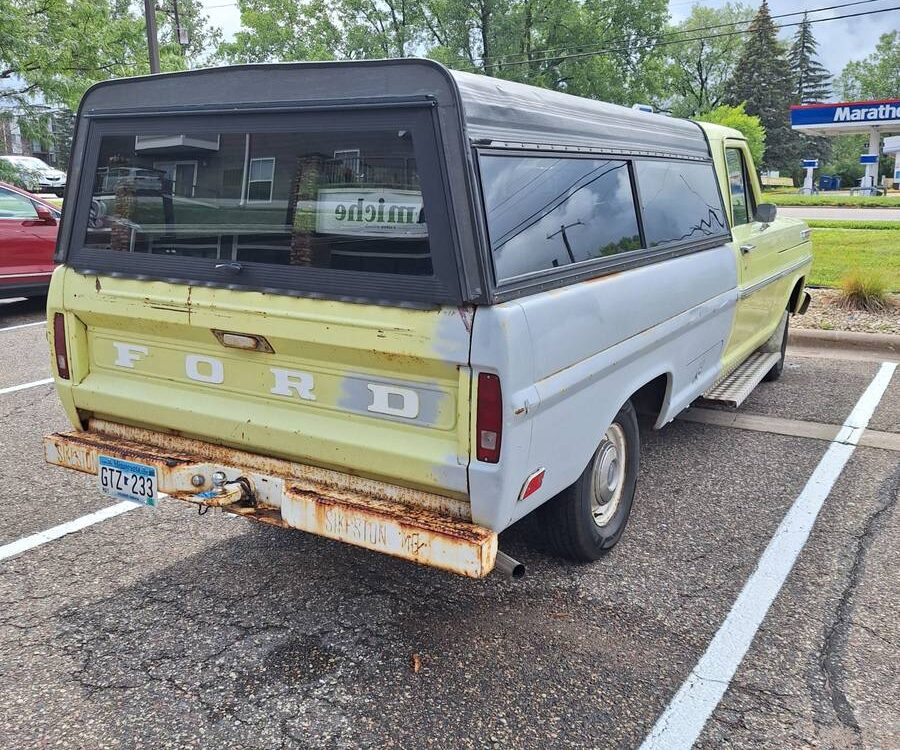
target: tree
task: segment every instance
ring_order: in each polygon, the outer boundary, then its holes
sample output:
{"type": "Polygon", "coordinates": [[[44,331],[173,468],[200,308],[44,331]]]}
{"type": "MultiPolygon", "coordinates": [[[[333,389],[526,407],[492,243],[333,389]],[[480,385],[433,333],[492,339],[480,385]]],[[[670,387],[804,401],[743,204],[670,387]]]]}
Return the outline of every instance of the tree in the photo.
{"type": "Polygon", "coordinates": [[[793,84],[784,48],[777,38],[777,30],[769,10],[767,0],[763,1],[748,30],[748,36],[733,74],[726,103],[733,105],[746,104],[746,113],[758,116],[765,129],[766,137],[766,150],[762,163],[763,167],[791,170],[797,158],[796,143],[789,122],[789,106],[792,96],[793,84]]]}
{"type": "MultiPolygon", "coordinates": [[[[805,14],[795,33],[789,53],[789,60],[794,80],[792,104],[804,104],[820,102],[828,99],[831,94],[831,74],[817,59],[817,43],[812,33],[811,24],[805,14]]],[[[793,131],[792,138],[795,148],[794,154],[799,158],[818,159],[824,163],[831,153],[831,139],[811,136],[793,131]]],[[[792,173],[796,182],[802,179],[803,171],[798,160],[793,165],[792,173]]]]}
{"type": "Polygon", "coordinates": [[[211,26],[208,16],[203,13],[203,8],[199,0],[156,0],[159,44],[162,70],[171,70],[187,68],[204,61],[222,40],[222,33],[219,28],[211,26]],[[181,43],[177,31],[179,27],[185,32],[188,41],[184,44],[181,43]]]}
{"type": "Polygon", "coordinates": [[[867,151],[868,135],[843,135],[833,139],[828,159],[821,163],[819,174],[837,175],[841,177],[843,188],[850,187],[858,183],[864,173],[865,169],[859,162],[859,155],[867,151]]]}
{"type": "Polygon", "coordinates": [[[893,31],[881,35],[873,53],[862,60],[852,61],[847,64],[836,82],[836,89],[843,100],[890,99],[900,97],[900,31],[893,31]]]}
{"type": "Polygon", "coordinates": [[[698,115],[695,119],[702,122],[712,123],[736,129],[744,135],[755,164],[758,165],[762,163],[766,145],[766,132],[759,117],[747,114],[744,103],[737,106],[721,105],[705,113],[698,115]]]}
{"type": "Polygon", "coordinates": [[[234,36],[233,41],[218,45],[217,57],[225,62],[244,63],[275,61],[328,60],[337,57],[341,51],[342,38],[338,28],[332,21],[330,9],[325,0],[316,0],[300,3],[295,0],[238,0],[242,28],[234,36]]]}
{"type": "MultiPolygon", "coordinates": [[[[75,110],[85,90],[94,83],[111,78],[149,73],[144,17],[125,0],[0,0],[0,109],[15,114],[19,126],[27,136],[46,141],[49,136],[48,124],[55,109],[75,110]]],[[[183,69],[203,55],[205,45],[216,39],[217,32],[209,27],[207,18],[201,13],[198,0],[180,0],[181,25],[188,30],[191,40],[184,50],[175,40],[172,14],[158,13],[161,42],[161,67],[165,70],[183,69]]]]}
{"type": "Polygon", "coordinates": [[[740,56],[743,40],[739,34],[714,36],[717,32],[727,34],[751,17],[751,7],[741,3],[727,3],[718,9],[697,4],[693,6],[690,16],[672,30],[674,40],[684,40],[667,47],[669,88],[674,94],[664,107],[675,116],[690,117],[717,107],[727,97],[727,87],[740,56]],[[701,31],[713,26],[722,27],[720,31],[701,31]]]}
{"type": "Polygon", "coordinates": [[[232,62],[274,60],[347,59],[423,54],[455,68],[628,104],[651,99],[661,91],[663,57],[653,44],[667,19],[667,0],[430,0],[311,0],[302,4],[292,0],[239,0],[242,28],[233,41],[219,46],[219,58],[232,62]]]}
{"type": "Polygon", "coordinates": [[[119,13],[107,2],[92,0],[0,0],[0,17],[4,18],[0,30],[0,81],[8,84],[0,90],[0,105],[12,109],[27,109],[37,97],[48,104],[63,103],[74,109],[86,87],[98,80],[140,72],[139,58],[146,58],[146,44],[142,23],[127,12],[119,13]]]}
{"type": "Polygon", "coordinates": [[[343,22],[346,53],[349,57],[407,57],[414,53],[416,45],[422,33],[422,8],[419,0],[342,0],[338,8],[343,22]]]}
{"type": "Polygon", "coordinates": [[[817,43],[812,33],[811,24],[805,13],[795,34],[789,54],[789,63],[794,76],[793,103],[802,104],[821,102],[827,100],[831,93],[831,74],[817,59],[817,43]]]}

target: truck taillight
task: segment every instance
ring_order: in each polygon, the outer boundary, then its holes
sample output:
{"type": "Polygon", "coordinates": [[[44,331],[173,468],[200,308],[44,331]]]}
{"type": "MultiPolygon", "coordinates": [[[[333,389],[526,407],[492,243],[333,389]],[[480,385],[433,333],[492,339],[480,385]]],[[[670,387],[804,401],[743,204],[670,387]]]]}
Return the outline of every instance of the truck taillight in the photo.
{"type": "Polygon", "coordinates": [[[55,313],[53,323],[54,348],[57,371],[60,378],[68,380],[70,376],[66,342],[65,319],[63,313],[55,313]]]}
{"type": "Polygon", "coordinates": [[[476,416],[476,439],[477,443],[476,456],[479,461],[494,463],[499,462],[502,433],[502,398],[500,380],[497,375],[489,373],[480,373],[478,377],[477,409],[476,416]]]}

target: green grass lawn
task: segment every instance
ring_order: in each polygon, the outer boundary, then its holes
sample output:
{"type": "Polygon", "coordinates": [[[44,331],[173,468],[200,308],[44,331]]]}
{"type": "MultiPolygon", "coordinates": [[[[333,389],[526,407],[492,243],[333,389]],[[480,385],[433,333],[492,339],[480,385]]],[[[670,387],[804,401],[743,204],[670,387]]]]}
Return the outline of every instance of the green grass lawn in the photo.
{"type": "Polygon", "coordinates": [[[896,231],[900,232],[900,221],[858,220],[832,219],[808,219],[804,222],[812,228],[819,229],[844,229],[867,230],[883,230],[896,231]]]}
{"type": "Polygon", "coordinates": [[[900,208],[900,194],[893,193],[889,195],[876,197],[820,194],[816,195],[800,195],[795,192],[790,193],[775,191],[764,191],[764,199],[774,203],[779,206],[819,206],[823,207],[886,208],[893,207],[900,208]]]}
{"type": "MultiPolygon", "coordinates": [[[[815,286],[838,287],[842,278],[852,271],[857,270],[880,275],[889,291],[900,292],[900,226],[888,228],[815,228],[812,237],[814,261],[808,284],[815,286]]],[[[810,222],[810,226],[825,223],[834,224],[838,222],[810,222]]],[[[852,222],[840,222],[847,225],[852,222]]]]}

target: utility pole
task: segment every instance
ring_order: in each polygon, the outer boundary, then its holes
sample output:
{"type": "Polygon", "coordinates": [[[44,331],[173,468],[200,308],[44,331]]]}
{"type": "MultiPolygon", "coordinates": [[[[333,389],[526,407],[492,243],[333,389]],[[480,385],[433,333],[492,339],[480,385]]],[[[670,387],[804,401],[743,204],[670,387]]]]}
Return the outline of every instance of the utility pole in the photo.
{"type": "Polygon", "coordinates": [[[155,13],[155,0],[144,0],[144,5],[149,56],[150,70],[152,74],[160,73],[160,68],[159,51],[155,13]]]}
{"type": "Polygon", "coordinates": [[[558,235],[561,235],[563,242],[571,263],[576,263],[575,259],[567,234],[567,230],[573,227],[584,224],[581,220],[577,221],[567,225],[561,225],[559,230],[547,235],[548,240],[558,235]]]}

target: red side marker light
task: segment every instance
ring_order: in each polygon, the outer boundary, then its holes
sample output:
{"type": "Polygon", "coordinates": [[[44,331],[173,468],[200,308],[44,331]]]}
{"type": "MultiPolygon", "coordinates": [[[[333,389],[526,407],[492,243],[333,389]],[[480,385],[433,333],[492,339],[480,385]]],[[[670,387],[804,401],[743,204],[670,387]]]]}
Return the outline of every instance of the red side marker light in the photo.
{"type": "Polygon", "coordinates": [[[545,469],[541,468],[533,473],[528,477],[523,485],[519,498],[520,501],[525,499],[538,490],[542,485],[545,474],[545,469]]]}
{"type": "Polygon", "coordinates": [[[500,380],[497,375],[490,373],[480,373],[478,377],[477,407],[476,416],[476,456],[479,461],[494,463],[499,462],[502,433],[502,398],[500,380]]]}
{"type": "Polygon", "coordinates": [[[54,349],[57,371],[60,378],[66,380],[70,379],[69,365],[68,360],[65,329],[65,319],[63,313],[55,313],[53,323],[54,349]]]}

